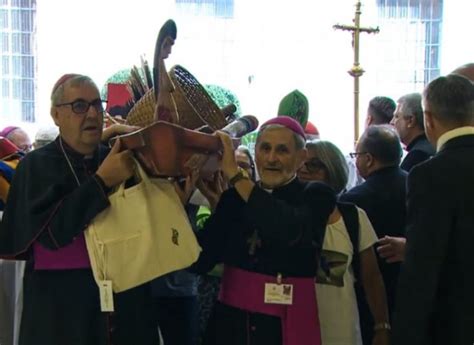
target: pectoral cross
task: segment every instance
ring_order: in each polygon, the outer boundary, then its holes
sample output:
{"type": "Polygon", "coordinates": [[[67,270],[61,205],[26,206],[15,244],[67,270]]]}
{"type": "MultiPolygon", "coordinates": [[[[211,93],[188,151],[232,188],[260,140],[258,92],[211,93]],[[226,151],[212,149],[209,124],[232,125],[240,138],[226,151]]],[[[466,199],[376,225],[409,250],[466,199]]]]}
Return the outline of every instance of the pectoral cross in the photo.
{"type": "Polygon", "coordinates": [[[352,32],[352,38],[353,36],[352,44],[354,52],[354,60],[352,68],[348,72],[354,79],[354,142],[358,141],[359,135],[359,79],[363,74],[365,72],[360,65],[359,60],[359,36],[361,32],[370,33],[376,33],[380,32],[379,27],[373,28],[368,27],[366,28],[360,26],[361,2],[357,1],[356,5],[355,16],[353,20],[354,25],[345,25],[337,24],[333,26],[334,29],[339,30],[348,31],[352,32]]]}

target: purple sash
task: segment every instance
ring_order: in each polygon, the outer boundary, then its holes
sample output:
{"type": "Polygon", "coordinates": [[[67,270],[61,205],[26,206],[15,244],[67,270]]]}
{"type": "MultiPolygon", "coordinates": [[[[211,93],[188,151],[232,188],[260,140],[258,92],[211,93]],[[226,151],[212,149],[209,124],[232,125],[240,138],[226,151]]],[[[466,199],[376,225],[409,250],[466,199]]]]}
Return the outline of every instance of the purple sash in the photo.
{"type": "Polygon", "coordinates": [[[220,289],[219,300],[221,303],[247,311],[281,317],[282,339],[283,345],[321,345],[321,340],[320,325],[319,321],[314,278],[283,278],[281,284],[293,284],[293,305],[264,304],[265,283],[276,283],[276,277],[266,275],[247,271],[237,268],[225,266],[220,289]]]}
{"type": "Polygon", "coordinates": [[[46,248],[36,241],[33,244],[34,268],[36,270],[50,270],[73,269],[89,268],[91,267],[83,233],[82,233],[74,239],[73,242],[56,250],[51,250],[46,248]]]}

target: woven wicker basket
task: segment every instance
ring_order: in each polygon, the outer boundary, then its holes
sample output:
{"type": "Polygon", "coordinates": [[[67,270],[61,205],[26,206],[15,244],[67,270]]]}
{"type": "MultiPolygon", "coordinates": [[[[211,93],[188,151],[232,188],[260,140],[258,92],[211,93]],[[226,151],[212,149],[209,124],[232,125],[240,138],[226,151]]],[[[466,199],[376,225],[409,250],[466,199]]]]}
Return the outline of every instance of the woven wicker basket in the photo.
{"type": "Polygon", "coordinates": [[[216,130],[223,128],[227,123],[223,113],[204,88],[194,76],[182,66],[176,64],[170,71],[170,77],[176,89],[175,94],[175,98],[180,116],[180,123],[183,127],[192,128],[196,128],[203,124],[207,124],[211,129],[216,130]],[[200,117],[201,123],[198,122],[200,117]]]}
{"type": "MultiPolygon", "coordinates": [[[[126,121],[127,124],[141,127],[145,127],[155,122],[155,115],[156,101],[154,95],[153,89],[151,89],[134,105],[128,114],[126,121]]],[[[184,128],[195,129],[207,124],[199,116],[194,109],[190,106],[180,89],[176,89],[172,94],[175,101],[178,115],[179,117],[178,124],[184,128]]]]}
{"type": "Polygon", "coordinates": [[[132,108],[129,112],[126,119],[126,124],[142,127],[146,127],[154,122],[154,118],[156,103],[154,94],[153,89],[150,89],[132,108]]]}
{"type": "MultiPolygon", "coordinates": [[[[173,94],[179,116],[178,124],[183,127],[190,129],[195,129],[205,125],[207,124],[203,120],[197,113],[187,100],[185,95],[182,91],[181,87],[175,87],[173,94]]],[[[176,85],[176,81],[173,80],[173,84],[176,85]]],[[[172,74],[170,70],[170,77],[172,74]]]]}
{"type": "MultiPolygon", "coordinates": [[[[172,95],[175,101],[179,118],[178,124],[183,127],[190,129],[195,129],[204,125],[208,125],[211,129],[215,130],[223,128],[227,123],[225,119],[225,115],[212,99],[204,88],[190,72],[180,65],[176,65],[169,72],[170,77],[175,89],[172,95]]],[[[136,126],[145,127],[153,123],[155,112],[156,102],[152,88],[134,105],[127,116],[127,124],[136,126]]]]}

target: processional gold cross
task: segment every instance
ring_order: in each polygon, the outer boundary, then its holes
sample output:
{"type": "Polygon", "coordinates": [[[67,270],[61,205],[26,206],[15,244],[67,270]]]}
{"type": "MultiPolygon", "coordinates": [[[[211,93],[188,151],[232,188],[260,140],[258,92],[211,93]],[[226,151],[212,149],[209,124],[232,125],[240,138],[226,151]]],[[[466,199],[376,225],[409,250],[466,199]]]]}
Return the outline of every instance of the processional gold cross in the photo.
{"type": "Polygon", "coordinates": [[[369,27],[365,28],[360,26],[361,2],[357,1],[356,5],[355,16],[353,20],[354,25],[345,25],[337,24],[333,26],[334,29],[339,30],[348,31],[352,32],[352,38],[353,36],[352,44],[354,52],[354,60],[352,68],[348,72],[354,79],[354,142],[358,141],[359,135],[359,79],[363,74],[365,72],[360,65],[359,60],[359,36],[361,32],[369,33],[376,33],[380,32],[379,27],[373,28],[369,27]]]}

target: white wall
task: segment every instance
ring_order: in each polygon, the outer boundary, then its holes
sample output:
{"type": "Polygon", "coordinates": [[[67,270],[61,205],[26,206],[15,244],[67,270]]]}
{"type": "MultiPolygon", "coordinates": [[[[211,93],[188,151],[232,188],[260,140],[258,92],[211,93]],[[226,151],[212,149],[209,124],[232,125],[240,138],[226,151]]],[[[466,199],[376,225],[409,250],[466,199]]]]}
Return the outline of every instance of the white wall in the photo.
{"type": "Polygon", "coordinates": [[[470,0],[444,0],[444,17],[442,37],[441,64],[441,73],[446,74],[458,67],[466,63],[474,63],[474,27],[473,23],[474,7],[474,1],[470,0]]]}

